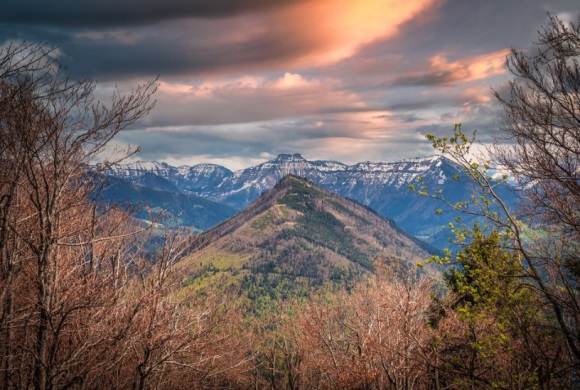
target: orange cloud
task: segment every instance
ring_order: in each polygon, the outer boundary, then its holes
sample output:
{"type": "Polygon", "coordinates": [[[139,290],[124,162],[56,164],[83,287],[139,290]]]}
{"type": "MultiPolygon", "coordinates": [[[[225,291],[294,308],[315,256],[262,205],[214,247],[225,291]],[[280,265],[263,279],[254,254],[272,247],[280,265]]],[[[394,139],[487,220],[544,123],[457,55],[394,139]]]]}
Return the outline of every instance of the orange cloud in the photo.
{"type": "Polygon", "coordinates": [[[351,56],[362,46],[378,39],[392,37],[398,32],[399,26],[415,17],[421,12],[438,3],[437,0],[331,0],[317,0],[302,3],[277,11],[274,17],[274,29],[281,33],[286,34],[288,40],[294,45],[303,47],[308,49],[297,60],[298,64],[319,65],[326,65],[351,56]]]}
{"type": "Polygon", "coordinates": [[[343,89],[339,80],[308,78],[296,73],[286,73],[279,78],[272,80],[248,76],[232,80],[219,80],[205,81],[199,85],[192,84],[160,82],[157,96],[157,108],[150,116],[153,122],[176,125],[191,125],[233,123],[243,123],[275,119],[303,117],[314,114],[364,108],[365,104],[357,94],[343,89]]]}
{"type": "Polygon", "coordinates": [[[492,96],[489,90],[489,86],[485,85],[477,85],[468,88],[464,90],[461,94],[461,96],[469,101],[479,104],[483,104],[488,103],[492,100],[492,96]]]}
{"type": "Polygon", "coordinates": [[[466,82],[471,81],[488,78],[494,76],[506,73],[507,69],[505,65],[506,58],[510,53],[509,49],[502,50],[477,56],[466,57],[454,62],[448,62],[447,58],[442,54],[436,55],[430,59],[430,68],[435,71],[449,74],[449,80],[466,82]]]}
{"type": "Polygon", "coordinates": [[[310,80],[306,79],[299,74],[295,74],[286,72],[282,77],[268,84],[269,87],[277,89],[283,89],[302,88],[315,87],[320,85],[320,80],[310,80]]]}
{"type": "MultiPolygon", "coordinates": [[[[508,71],[505,65],[506,58],[510,53],[510,49],[503,49],[498,51],[474,56],[465,57],[450,63],[444,53],[433,56],[429,59],[428,70],[421,72],[414,72],[399,77],[394,80],[394,85],[413,86],[447,86],[479,80],[488,79],[491,77],[503,74],[508,71]]],[[[429,94],[430,90],[422,92],[429,94]]]]}

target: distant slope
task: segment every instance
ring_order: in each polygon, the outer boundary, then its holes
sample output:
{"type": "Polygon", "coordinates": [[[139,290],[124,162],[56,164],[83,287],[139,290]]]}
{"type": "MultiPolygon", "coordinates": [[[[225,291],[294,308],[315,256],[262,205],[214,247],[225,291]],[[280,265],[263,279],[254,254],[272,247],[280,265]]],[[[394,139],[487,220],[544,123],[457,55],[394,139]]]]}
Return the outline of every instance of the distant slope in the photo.
{"type": "Polygon", "coordinates": [[[237,210],[230,206],[214,202],[195,195],[166,190],[161,188],[173,188],[171,183],[160,177],[152,175],[144,175],[142,180],[151,186],[144,186],[132,183],[122,179],[107,177],[101,191],[98,201],[102,202],[122,204],[128,203],[138,207],[136,217],[149,220],[148,208],[152,214],[157,215],[162,212],[166,213],[170,220],[174,217],[173,224],[192,227],[199,230],[206,230],[236,214],[237,210]],[[157,188],[152,188],[154,184],[157,188]]]}
{"type": "Polygon", "coordinates": [[[200,236],[197,247],[194,252],[180,262],[183,274],[194,275],[200,267],[211,265],[212,269],[220,271],[239,271],[251,274],[282,275],[293,278],[306,278],[315,284],[330,280],[340,280],[373,269],[372,260],[378,257],[398,257],[409,263],[427,258],[433,249],[399,229],[393,221],[387,220],[366,207],[322,189],[310,182],[295,176],[286,176],[270,190],[239,214],[200,236]]]}
{"type": "Polygon", "coordinates": [[[175,192],[179,192],[179,190],[175,184],[164,178],[152,173],[148,172],[130,182],[144,187],[148,187],[152,189],[167,191],[175,192]]]}

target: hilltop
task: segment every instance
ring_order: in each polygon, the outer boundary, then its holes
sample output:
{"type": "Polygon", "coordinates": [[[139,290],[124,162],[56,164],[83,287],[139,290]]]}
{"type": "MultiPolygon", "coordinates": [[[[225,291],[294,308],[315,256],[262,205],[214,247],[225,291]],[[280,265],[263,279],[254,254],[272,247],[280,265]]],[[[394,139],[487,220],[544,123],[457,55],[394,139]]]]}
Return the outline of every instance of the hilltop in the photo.
{"type": "Polygon", "coordinates": [[[404,232],[391,220],[386,219],[363,205],[325,190],[306,180],[289,174],[281,180],[270,190],[266,192],[242,212],[200,236],[197,246],[191,254],[180,262],[181,272],[185,275],[197,275],[204,269],[213,272],[228,272],[242,277],[246,285],[266,280],[277,285],[283,278],[316,285],[329,281],[351,280],[353,277],[373,270],[373,260],[380,258],[390,261],[397,258],[409,265],[429,256],[435,250],[404,232]]]}

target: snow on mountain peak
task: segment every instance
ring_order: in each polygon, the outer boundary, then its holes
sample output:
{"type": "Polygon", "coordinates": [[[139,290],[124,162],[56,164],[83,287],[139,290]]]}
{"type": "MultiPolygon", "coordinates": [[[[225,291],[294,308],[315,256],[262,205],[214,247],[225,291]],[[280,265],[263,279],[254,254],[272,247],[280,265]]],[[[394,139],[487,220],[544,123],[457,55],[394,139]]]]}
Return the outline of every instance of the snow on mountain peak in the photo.
{"type": "Polygon", "coordinates": [[[306,161],[299,153],[296,153],[292,154],[280,154],[273,160],[271,161],[306,161]]]}
{"type": "Polygon", "coordinates": [[[205,163],[189,166],[173,167],[167,164],[153,161],[144,161],[113,166],[109,171],[111,175],[132,180],[142,176],[147,172],[160,176],[175,184],[178,188],[219,200],[238,195],[248,202],[261,192],[270,188],[280,179],[289,174],[307,178],[321,184],[328,186],[349,183],[351,187],[372,185],[389,186],[396,188],[405,188],[420,176],[424,176],[430,172],[438,185],[443,185],[447,178],[446,174],[441,170],[444,163],[451,163],[447,158],[437,155],[413,158],[394,162],[362,162],[352,165],[348,165],[335,161],[322,160],[310,161],[304,159],[300,153],[284,153],[271,160],[255,166],[233,172],[220,165],[205,163]]]}
{"type": "Polygon", "coordinates": [[[404,159],[399,162],[403,163],[425,163],[429,164],[439,162],[444,158],[446,158],[441,155],[431,155],[427,156],[417,157],[412,158],[404,159]]]}

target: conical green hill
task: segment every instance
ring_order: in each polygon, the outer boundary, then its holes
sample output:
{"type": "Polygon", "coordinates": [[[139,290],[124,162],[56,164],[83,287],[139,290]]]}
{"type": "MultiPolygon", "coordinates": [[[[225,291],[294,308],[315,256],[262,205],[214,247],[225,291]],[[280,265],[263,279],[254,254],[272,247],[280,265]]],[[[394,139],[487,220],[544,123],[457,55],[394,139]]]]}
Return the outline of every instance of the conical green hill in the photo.
{"type": "Polygon", "coordinates": [[[290,175],[285,177],[242,212],[202,235],[192,253],[180,262],[180,267],[184,275],[196,275],[201,267],[209,268],[214,272],[225,271],[237,274],[272,274],[306,278],[315,283],[340,279],[374,269],[372,259],[397,257],[410,264],[430,256],[430,248],[404,232],[391,221],[384,218],[364,206],[320,188],[305,179],[290,175]]]}

